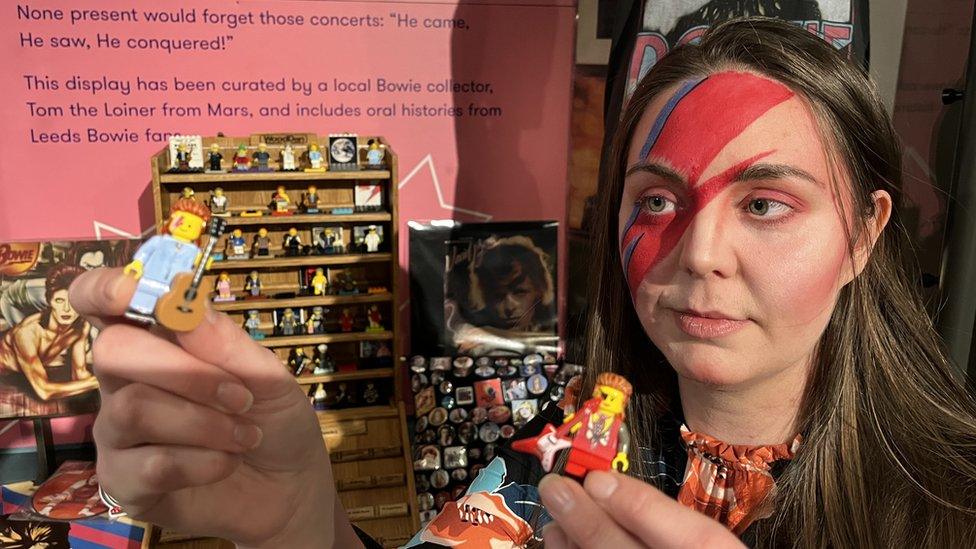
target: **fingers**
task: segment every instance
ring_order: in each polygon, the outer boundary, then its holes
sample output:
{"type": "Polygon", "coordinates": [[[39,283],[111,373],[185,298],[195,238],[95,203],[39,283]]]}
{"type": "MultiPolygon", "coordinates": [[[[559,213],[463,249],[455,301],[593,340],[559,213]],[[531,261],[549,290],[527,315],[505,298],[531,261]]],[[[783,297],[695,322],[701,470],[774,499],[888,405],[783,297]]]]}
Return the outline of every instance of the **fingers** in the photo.
{"type": "Polygon", "coordinates": [[[153,335],[142,328],[123,324],[114,324],[101,331],[93,346],[94,370],[102,385],[103,392],[111,393],[127,383],[132,382],[150,385],[198,403],[216,407],[231,413],[243,413],[249,409],[253,401],[253,396],[242,384],[238,378],[218,367],[193,356],[173,343],[153,335]]]}
{"type": "Polygon", "coordinates": [[[113,319],[117,319],[123,315],[135,291],[137,282],[134,278],[124,275],[121,268],[101,268],[88,271],[80,275],[74,280],[69,289],[69,297],[72,307],[96,326],[100,328],[113,319]]]}
{"type": "Polygon", "coordinates": [[[612,517],[587,494],[577,482],[554,474],[545,475],[538,486],[541,499],[547,510],[551,514],[568,541],[583,549],[611,547],[615,549],[629,549],[642,547],[637,541],[614,521],[612,517]]]}
{"type": "Polygon", "coordinates": [[[543,534],[544,546],[548,549],[573,549],[573,544],[567,537],[557,523],[548,523],[543,529],[543,534]]]}
{"type": "Polygon", "coordinates": [[[584,484],[585,493],[623,528],[646,545],[663,548],[682,547],[738,548],[743,547],[739,539],[720,523],[680,504],[649,484],[622,474],[594,471],[587,475],[584,484]]]}
{"type": "Polygon", "coordinates": [[[196,330],[174,334],[176,340],[183,349],[202,361],[213,364],[240,379],[258,399],[274,399],[299,389],[293,378],[273,352],[257,343],[226,315],[209,309],[202,324],[196,330]]]}
{"type": "Polygon", "coordinates": [[[97,473],[100,484],[106,492],[119,501],[126,512],[135,515],[141,515],[143,511],[154,505],[163,497],[175,491],[187,488],[213,484],[230,476],[240,464],[241,458],[237,455],[215,450],[191,447],[151,445],[99,453],[97,464],[97,473]]]}
{"type": "Polygon", "coordinates": [[[225,414],[207,406],[197,404],[151,386],[134,382],[103,398],[102,407],[92,431],[101,453],[110,449],[125,449],[148,444],[160,444],[198,447],[227,452],[242,452],[257,447],[263,436],[259,428],[239,418],[225,414]]]}

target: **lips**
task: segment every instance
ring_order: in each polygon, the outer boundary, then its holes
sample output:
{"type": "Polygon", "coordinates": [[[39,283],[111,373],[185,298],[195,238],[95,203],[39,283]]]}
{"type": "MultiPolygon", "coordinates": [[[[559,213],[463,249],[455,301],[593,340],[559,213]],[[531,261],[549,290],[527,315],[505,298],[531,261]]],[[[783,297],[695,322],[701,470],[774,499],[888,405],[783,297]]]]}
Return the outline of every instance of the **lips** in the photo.
{"type": "Polygon", "coordinates": [[[733,318],[723,313],[716,311],[703,311],[674,309],[674,313],[678,325],[681,330],[690,336],[701,339],[709,339],[723,337],[736,332],[745,327],[749,320],[733,318]]]}

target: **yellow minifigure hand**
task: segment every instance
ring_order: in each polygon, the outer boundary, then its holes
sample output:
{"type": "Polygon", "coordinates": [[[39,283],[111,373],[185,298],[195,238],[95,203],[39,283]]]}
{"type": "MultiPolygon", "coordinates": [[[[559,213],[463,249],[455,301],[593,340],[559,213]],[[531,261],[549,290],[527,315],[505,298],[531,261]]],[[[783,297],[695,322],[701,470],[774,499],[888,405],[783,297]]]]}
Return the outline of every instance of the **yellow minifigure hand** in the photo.
{"type": "Polygon", "coordinates": [[[611,464],[612,468],[616,469],[622,472],[626,472],[629,468],[629,461],[626,453],[621,452],[616,455],[611,464]]]}
{"type": "Polygon", "coordinates": [[[123,271],[125,275],[133,276],[132,277],[137,280],[141,278],[143,274],[143,266],[141,261],[137,260],[133,260],[133,261],[126,265],[123,271]]]}
{"type": "Polygon", "coordinates": [[[568,423],[572,420],[575,415],[575,411],[565,415],[563,421],[564,424],[568,423]]]}
{"type": "Polygon", "coordinates": [[[579,431],[582,425],[582,423],[577,423],[570,428],[570,434],[574,434],[579,431]]]}

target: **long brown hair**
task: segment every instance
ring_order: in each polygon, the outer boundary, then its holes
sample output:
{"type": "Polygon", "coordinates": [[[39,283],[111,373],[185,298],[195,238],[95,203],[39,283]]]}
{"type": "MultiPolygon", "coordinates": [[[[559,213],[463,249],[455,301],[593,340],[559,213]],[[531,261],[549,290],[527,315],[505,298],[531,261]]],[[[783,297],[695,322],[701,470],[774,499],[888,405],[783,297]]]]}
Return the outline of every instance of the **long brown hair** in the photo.
{"type": "MultiPolygon", "coordinates": [[[[851,257],[873,207],[870,193],[881,188],[891,194],[895,207],[889,225],[879,238],[863,271],[841,291],[831,318],[819,342],[797,420],[805,442],[778,481],[775,517],[756,523],[757,546],[792,545],[801,547],[964,546],[975,544],[976,526],[976,405],[957,379],[901,259],[907,242],[896,211],[901,197],[901,155],[892,126],[874,87],[864,73],[816,35],[790,23],[764,18],[743,18],[719,24],[705,33],[698,44],[683,46],[666,55],[640,83],[627,106],[604,164],[601,204],[594,238],[594,257],[603,259],[591,289],[587,378],[581,395],[589,395],[597,374],[610,370],[629,377],[636,386],[628,414],[636,448],[659,448],[657,417],[676,402],[677,376],[660,351],[649,341],[634,310],[622,271],[618,245],[618,210],[623,188],[627,151],[636,125],[653,98],[681,81],[727,69],[754,71],[785,84],[807,101],[825,138],[828,158],[842,180],[832,182],[839,196],[851,196],[849,243],[851,257]]],[[[640,459],[633,459],[634,473],[648,479],[640,459]]]]}

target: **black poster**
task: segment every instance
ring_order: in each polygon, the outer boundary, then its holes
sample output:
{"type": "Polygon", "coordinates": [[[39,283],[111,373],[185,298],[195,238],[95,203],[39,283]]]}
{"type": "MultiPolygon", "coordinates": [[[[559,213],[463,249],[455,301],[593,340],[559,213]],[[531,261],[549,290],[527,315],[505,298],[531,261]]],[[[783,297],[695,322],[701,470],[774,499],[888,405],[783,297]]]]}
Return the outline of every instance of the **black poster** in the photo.
{"type": "Polygon", "coordinates": [[[462,224],[450,221],[426,224],[410,223],[411,331],[411,353],[434,355],[520,355],[532,352],[556,352],[558,344],[556,266],[557,222],[527,222],[462,224]]]}

